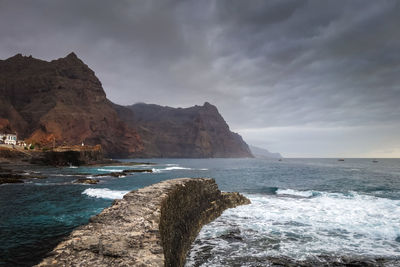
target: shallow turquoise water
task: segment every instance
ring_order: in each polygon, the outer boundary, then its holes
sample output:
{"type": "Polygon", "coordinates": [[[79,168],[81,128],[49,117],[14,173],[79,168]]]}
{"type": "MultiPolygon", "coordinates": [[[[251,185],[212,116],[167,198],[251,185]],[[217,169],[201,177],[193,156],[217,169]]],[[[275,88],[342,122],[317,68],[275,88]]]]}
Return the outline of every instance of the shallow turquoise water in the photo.
{"type": "MultiPolygon", "coordinates": [[[[151,159],[146,161],[155,162],[154,173],[135,173],[124,178],[103,177],[98,185],[87,185],[71,184],[75,179],[80,178],[79,173],[96,174],[131,168],[125,166],[65,168],[50,168],[40,169],[50,178],[42,180],[33,179],[24,184],[0,186],[0,265],[31,265],[40,258],[59,237],[71,231],[74,227],[86,223],[90,217],[111,204],[114,197],[121,197],[124,193],[167,179],[182,177],[214,177],[221,190],[242,192],[252,200],[253,204],[229,210],[217,220],[203,229],[188,258],[188,266],[226,266],[233,262],[254,267],[260,262],[267,262],[269,257],[285,257],[295,260],[304,260],[326,256],[352,256],[395,258],[400,254],[400,208],[400,159],[381,159],[377,164],[368,159],[346,159],[343,163],[333,159],[286,159],[282,161],[253,159],[151,159]]],[[[149,166],[137,166],[132,168],[149,168],[149,166]]]]}

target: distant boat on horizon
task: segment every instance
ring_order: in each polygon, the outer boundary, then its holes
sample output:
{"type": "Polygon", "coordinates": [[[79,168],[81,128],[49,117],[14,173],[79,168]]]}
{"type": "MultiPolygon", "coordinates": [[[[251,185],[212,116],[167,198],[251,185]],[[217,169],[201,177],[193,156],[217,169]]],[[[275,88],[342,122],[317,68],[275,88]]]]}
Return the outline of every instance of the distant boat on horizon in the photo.
{"type": "Polygon", "coordinates": [[[339,161],[346,161],[342,158],[341,158],[339,159],[337,160],[339,161]]]}
{"type": "Polygon", "coordinates": [[[372,160],[373,163],[378,163],[378,160],[372,160]]]}

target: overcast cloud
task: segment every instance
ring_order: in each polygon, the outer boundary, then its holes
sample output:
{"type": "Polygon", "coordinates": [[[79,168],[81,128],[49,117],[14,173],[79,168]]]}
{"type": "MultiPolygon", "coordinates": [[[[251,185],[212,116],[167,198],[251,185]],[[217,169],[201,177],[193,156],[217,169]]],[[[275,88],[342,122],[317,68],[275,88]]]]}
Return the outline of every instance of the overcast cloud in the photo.
{"type": "Polygon", "coordinates": [[[400,157],[400,5],[398,1],[302,1],[227,1],[169,1],[49,0],[0,0],[0,58],[4,59],[18,53],[48,60],[62,57],[73,51],[96,72],[109,98],[120,105],[142,102],[185,107],[208,101],[216,105],[232,129],[240,133],[248,143],[281,153],[285,156],[316,157],[400,157]]]}

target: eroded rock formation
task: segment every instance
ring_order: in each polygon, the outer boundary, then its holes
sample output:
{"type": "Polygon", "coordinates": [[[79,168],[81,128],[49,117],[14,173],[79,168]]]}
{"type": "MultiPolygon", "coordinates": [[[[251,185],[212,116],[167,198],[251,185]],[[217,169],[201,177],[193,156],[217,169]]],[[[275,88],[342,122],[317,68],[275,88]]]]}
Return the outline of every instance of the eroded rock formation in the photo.
{"type": "Polygon", "coordinates": [[[66,240],[60,243],[38,266],[178,266],[183,266],[188,249],[203,225],[218,217],[225,209],[251,203],[248,199],[237,193],[221,193],[213,179],[201,178],[181,178],[162,182],[126,194],[122,200],[116,200],[111,207],[104,210],[98,215],[91,218],[90,223],[73,231],[66,240]]]}

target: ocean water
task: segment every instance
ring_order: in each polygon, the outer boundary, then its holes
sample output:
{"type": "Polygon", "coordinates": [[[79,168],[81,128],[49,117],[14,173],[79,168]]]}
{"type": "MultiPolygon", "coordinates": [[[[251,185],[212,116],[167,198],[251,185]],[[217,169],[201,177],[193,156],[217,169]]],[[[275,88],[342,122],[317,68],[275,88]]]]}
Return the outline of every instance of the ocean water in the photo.
{"type": "Polygon", "coordinates": [[[335,159],[286,159],[282,161],[254,159],[151,159],[146,161],[154,162],[153,173],[134,173],[123,178],[99,177],[100,183],[96,185],[72,184],[77,178],[90,177],[94,174],[120,171],[131,168],[150,168],[146,165],[63,168],[27,168],[27,172],[39,171],[50,177],[42,180],[33,179],[24,184],[9,184],[0,186],[0,266],[29,266],[35,263],[65,235],[81,224],[87,223],[88,219],[110,205],[115,198],[120,198],[128,192],[167,179],[182,177],[214,177],[222,191],[238,191],[247,196],[253,204],[227,210],[217,219],[203,228],[193,245],[188,257],[186,266],[338,266],[348,264],[391,266],[400,266],[400,159],[381,159],[375,164],[369,159],[347,159],[343,162],[335,159]]]}

